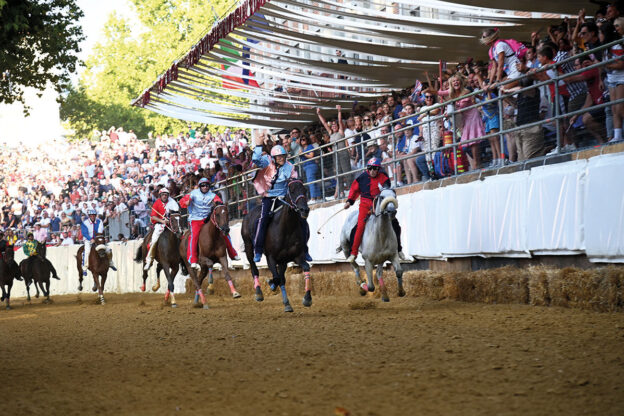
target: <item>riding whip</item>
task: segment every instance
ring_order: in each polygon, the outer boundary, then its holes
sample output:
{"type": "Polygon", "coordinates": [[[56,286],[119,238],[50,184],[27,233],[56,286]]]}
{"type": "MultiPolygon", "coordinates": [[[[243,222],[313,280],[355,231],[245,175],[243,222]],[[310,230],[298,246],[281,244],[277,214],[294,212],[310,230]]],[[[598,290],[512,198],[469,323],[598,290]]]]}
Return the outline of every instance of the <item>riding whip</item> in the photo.
{"type": "Polygon", "coordinates": [[[340,213],[345,209],[343,208],[332,215],[321,225],[317,231],[317,234],[321,234],[321,229],[334,217],[340,213]]]}

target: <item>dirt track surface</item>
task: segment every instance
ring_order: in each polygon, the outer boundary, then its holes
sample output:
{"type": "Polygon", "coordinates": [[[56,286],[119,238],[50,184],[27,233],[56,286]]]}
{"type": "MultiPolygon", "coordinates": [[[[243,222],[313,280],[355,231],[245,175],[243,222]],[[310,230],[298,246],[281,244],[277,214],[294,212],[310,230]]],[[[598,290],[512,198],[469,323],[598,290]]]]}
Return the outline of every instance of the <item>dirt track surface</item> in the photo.
{"type": "Polygon", "coordinates": [[[303,309],[300,295],[291,295],[295,313],[284,314],[279,296],[270,296],[261,304],[250,298],[209,297],[210,310],[192,309],[190,296],[178,296],[179,309],[162,306],[162,296],[144,294],[108,295],[105,307],[93,304],[94,295],[56,297],[51,305],[14,300],[12,311],[0,310],[0,347],[3,357],[0,372],[0,391],[4,415],[130,414],[161,415],[324,415],[345,414],[335,409],[344,407],[354,415],[528,415],[624,415],[624,316],[567,309],[509,305],[490,305],[432,301],[421,298],[395,298],[387,305],[376,299],[345,297],[315,297],[312,309],[303,309]]]}

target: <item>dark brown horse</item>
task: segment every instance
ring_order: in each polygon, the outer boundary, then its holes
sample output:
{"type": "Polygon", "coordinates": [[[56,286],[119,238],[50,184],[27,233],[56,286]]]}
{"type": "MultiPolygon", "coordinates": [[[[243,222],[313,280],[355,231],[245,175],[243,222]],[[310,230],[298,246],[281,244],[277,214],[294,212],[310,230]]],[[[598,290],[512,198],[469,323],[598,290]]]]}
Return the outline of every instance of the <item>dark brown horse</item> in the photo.
{"type": "Polygon", "coordinates": [[[199,272],[191,268],[188,262],[187,249],[190,232],[185,233],[180,244],[180,254],[190,274],[196,289],[195,304],[198,305],[200,298],[204,309],[208,308],[205,297],[201,289],[201,285],[209,270],[216,263],[220,263],[225,278],[230,288],[233,298],[239,298],[240,295],[236,289],[229,273],[228,268],[227,248],[224,239],[229,231],[229,217],[226,205],[217,205],[213,210],[207,223],[202,226],[198,238],[198,263],[201,267],[199,272]]]}
{"type": "MultiPolygon", "coordinates": [[[[294,261],[301,266],[304,272],[304,279],[305,289],[303,300],[303,306],[311,307],[312,301],[310,283],[310,267],[306,260],[307,242],[309,235],[309,230],[305,221],[309,213],[309,208],[307,204],[306,189],[301,180],[289,180],[287,187],[287,195],[282,199],[276,202],[276,208],[269,223],[266,235],[264,253],[267,259],[267,264],[274,278],[269,281],[270,288],[274,291],[279,287],[281,292],[285,312],[294,312],[287,296],[285,274],[288,262],[294,261]]],[[[241,233],[244,243],[246,256],[249,262],[254,284],[257,301],[263,301],[264,299],[259,280],[259,272],[254,260],[254,240],[261,209],[259,204],[244,218],[241,229],[241,233]]]]}
{"type": "MultiPolygon", "coordinates": [[[[180,227],[180,215],[176,213],[172,213],[169,218],[169,222],[155,244],[155,253],[157,282],[152,288],[153,292],[159,290],[160,286],[160,274],[161,270],[164,272],[168,282],[168,288],[165,294],[165,303],[171,302],[172,307],[177,307],[174,294],[174,279],[177,274],[182,260],[179,253],[179,247],[180,241],[179,237],[180,227]]],[[[146,258],[149,251],[148,244],[151,240],[153,228],[144,239],[142,244],[137,250],[135,258],[135,262],[142,262],[144,267],[146,263],[146,258]]],[[[145,291],[148,271],[143,269],[143,283],[141,287],[141,291],[145,291]]]]}
{"type": "Polygon", "coordinates": [[[27,292],[27,298],[29,302],[31,299],[29,290],[32,283],[33,283],[36,290],[35,298],[39,298],[39,288],[41,291],[46,298],[43,303],[48,303],[50,300],[49,288],[50,284],[50,274],[55,279],[60,280],[57,275],[56,271],[51,263],[46,257],[46,248],[45,244],[37,243],[37,255],[31,256],[21,261],[19,266],[22,277],[23,276],[27,292]]]}
{"type": "MultiPolygon", "coordinates": [[[[96,234],[89,254],[88,255],[89,265],[88,270],[91,271],[94,281],[93,292],[98,292],[98,297],[99,303],[103,305],[106,303],[103,294],[105,284],[110,263],[105,244],[106,244],[105,237],[101,234],[96,234]]],[[[82,285],[83,277],[82,259],[84,251],[84,244],[79,249],[76,256],[79,279],[78,291],[82,291],[83,287],[82,285]]]]}
{"type": "Polygon", "coordinates": [[[5,254],[0,257],[0,288],[2,292],[2,297],[0,298],[0,302],[5,301],[7,310],[11,310],[10,303],[10,294],[14,279],[22,280],[19,266],[17,264],[14,259],[14,253],[13,246],[7,246],[5,254]]]}

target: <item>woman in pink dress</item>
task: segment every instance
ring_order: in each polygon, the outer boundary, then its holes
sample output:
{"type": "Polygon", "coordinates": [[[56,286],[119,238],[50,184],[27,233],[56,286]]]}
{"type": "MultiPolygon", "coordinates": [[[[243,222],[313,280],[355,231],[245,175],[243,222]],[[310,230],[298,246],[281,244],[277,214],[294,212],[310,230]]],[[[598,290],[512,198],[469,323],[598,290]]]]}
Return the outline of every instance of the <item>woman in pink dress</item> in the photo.
{"type": "MultiPolygon", "coordinates": [[[[463,142],[481,137],[485,135],[484,128],[479,108],[473,108],[461,113],[463,121],[463,127],[460,141],[463,142]]],[[[457,74],[449,79],[449,90],[438,90],[438,95],[442,97],[447,97],[454,99],[470,93],[465,87],[465,79],[460,75],[457,74]]],[[[462,150],[470,146],[471,154],[469,157],[471,170],[475,170],[479,168],[480,162],[480,145],[481,141],[475,141],[468,144],[462,145],[462,150]]],[[[475,102],[473,97],[468,97],[455,102],[455,109],[458,110],[474,105],[475,102]]]]}

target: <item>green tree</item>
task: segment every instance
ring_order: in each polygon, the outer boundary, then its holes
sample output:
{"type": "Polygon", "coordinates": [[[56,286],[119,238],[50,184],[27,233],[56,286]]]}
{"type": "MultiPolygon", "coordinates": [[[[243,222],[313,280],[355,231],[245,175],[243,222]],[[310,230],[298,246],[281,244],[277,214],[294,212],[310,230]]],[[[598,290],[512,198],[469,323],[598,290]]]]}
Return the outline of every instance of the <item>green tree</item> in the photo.
{"type": "Polygon", "coordinates": [[[70,90],[61,107],[61,117],[83,138],[90,129],[106,129],[113,125],[135,130],[139,138],[144,138],[149,131],[174,133],[186,129],[186,122],[162,116],[150,111],[130,106],[131,102],[180,56],[188,51],[213,23],[215,19],[213,7],[221,16],[235,0],[217,0],[209,3],[202,0],[131,0],[142,27],[132,27],[130,22],[113,12],[109,17],[105,27],[103,40],[95,46],[93,52],[86,61],[86,68],[81,76],[78,87],[70,90]]]}
{"type": "Polygon", "coordinates": [[[76,53],[80,51],[78,44],[84,39],[81,28],[77,23],[83,13],[74,0],[0,0],[0,80],[0,103],[24,102],[24,87],[32,87],[43,91],[49,82],[60,92],[70,84],[70,74],[76,71],[77,59],[76,53]]]}

